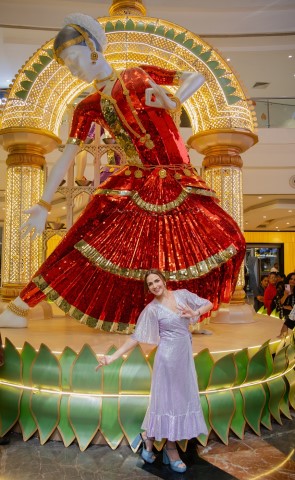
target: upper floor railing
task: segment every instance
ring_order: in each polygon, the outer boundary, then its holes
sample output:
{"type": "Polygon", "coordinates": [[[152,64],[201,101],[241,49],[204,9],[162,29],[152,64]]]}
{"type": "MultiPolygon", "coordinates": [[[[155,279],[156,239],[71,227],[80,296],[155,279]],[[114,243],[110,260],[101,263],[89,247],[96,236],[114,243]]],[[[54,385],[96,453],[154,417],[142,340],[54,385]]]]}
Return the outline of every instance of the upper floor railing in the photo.
{"type": "Polygon", "coordinates": [[[253,104],[254,104],[257,117],[258,128],[295,128],[295,97],[286,98],[284,97],[270,97],[268,98],[259,97],[255,98],[252,98],[253,104]]]}

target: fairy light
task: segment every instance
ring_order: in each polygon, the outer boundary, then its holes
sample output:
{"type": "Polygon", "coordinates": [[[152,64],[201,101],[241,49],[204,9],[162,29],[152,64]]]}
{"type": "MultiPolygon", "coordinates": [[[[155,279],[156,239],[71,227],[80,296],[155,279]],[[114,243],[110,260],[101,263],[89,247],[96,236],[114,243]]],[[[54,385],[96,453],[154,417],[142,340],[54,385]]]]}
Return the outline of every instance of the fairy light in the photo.
{"type": "MultiPolygon", "coordinates": [[[[123,393],[115,394],[110,394],[80,393],[65,391],[61,390],[27,386],[16,383],[11,382],[7,382],[4,380],[0,380],[0,384],[6,387],[10,387],[22,390],[30,391],[35,394],[45,393],[55,395],[64,396],[104,398],[123,398],[127,397],[138,398],[147,398],[151,395],[147,394],[134,394],[136,393],[128,394],[123,393]]],[[[211,389],[199,392],[200,395],[206,395],[210,394],[221,393],[249,387],[266,383],[275,380],[284,376],[291,371],[294,370],[293,364],[292,367],[277,375],[272,376],[266,379],[254,382],[250,382],[239,385],[232,387],[223,388],[217,389],[211,389]]]]}

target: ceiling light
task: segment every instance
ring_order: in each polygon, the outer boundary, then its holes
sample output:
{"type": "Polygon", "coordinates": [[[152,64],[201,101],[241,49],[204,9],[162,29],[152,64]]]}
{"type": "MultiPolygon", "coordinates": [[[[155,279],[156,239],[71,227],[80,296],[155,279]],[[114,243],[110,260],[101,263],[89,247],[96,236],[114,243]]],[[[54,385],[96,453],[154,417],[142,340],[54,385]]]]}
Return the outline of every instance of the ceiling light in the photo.
{"type": "Polygon", "coordinates": [[[229,58],[225,59],[229,62],[231,59],[229,58]]]}
{"type": "Polygon", "coordinates": [[[67,208],[64,206],[60,207],[64,210],[67,208]]]}
{"type": "Polygon", "coordinates": [[[264,216],[263,216],[264,219],[268,217],[264,216]]]}
{"type": "Polygon", "coordinates": [[[263,197],[262,196],[258,196],[258,199],[262,199],[263,197]]]}
{"type": "Polygon", "coordinates": [[[288,213],[292,213],[292,210],[288,210],[288,213]]]}
{"type": "Polygon", "coordinates": [[[290,55],[289,54],[288,58],[292,58],[294,56],[290,55]]]}
{"type": "Polygon", "coordinates": [[[287,225],[290,225],[290,222],[286,222],[287,225]]]}
{"type": "Polygon", "coordinates": [[[280,227],[276,226],[275,228],[278,229],[280,227]]]}

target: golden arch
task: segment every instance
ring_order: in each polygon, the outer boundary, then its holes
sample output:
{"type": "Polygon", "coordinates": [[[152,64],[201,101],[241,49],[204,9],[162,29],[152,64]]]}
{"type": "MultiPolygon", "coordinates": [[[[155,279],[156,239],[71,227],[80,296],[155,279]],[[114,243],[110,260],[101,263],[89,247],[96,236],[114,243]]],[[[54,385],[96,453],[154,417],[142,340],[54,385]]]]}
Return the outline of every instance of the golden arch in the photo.
{"type": "MultiPolygon", "coordinates": [[[[98,18],[105,29],[108,37],[107,59],[116,70],[143,64],[152,64],[167,68],[179,70],[199,70],[206,78],[206,84],[186,102],[186,108],[191,121],[193,134],[216,129],[237,129],[252,133],[255,127],[251,109],[240,84],[233,72],[218,52],[196,35],[179,26],[163,20],[147,17],[115,17],[98,18]]],[[[66,67],[61,67],[53,58],[52,51],[53,39],[42,47],[29,59],[15,79],[8,96],[1,123],[1,129],[8,129],[18,127],[35,129],[52,135],[57,135],[65,109],[88,85],[72,76],[66,67]]]]}

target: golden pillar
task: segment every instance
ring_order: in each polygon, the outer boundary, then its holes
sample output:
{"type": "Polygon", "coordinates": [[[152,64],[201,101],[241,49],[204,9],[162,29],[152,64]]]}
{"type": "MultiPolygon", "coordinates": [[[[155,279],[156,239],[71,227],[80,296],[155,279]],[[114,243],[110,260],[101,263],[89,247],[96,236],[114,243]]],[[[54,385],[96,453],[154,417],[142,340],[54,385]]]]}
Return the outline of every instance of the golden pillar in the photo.
{"type": "Polygon", "coordinates": [[[45,154],[50,152],[60,143],[60,139],[49,132],[44,132],[32,128],[12,127],[0,130],[0,137],[2,145],[8,153],[7,161],[6,196],[2,258],[2,282],[1,295],[3,300],[8,300],[16,297],[40,265],[42,260],[42,237],[32,240],[29,235],[22,239],[20,227],[29,216],[22,212],[39,201],[43,191],[45,172],[45,154]]]}
{"type": "MultiPolygon", "coordinates": [[[[204,170],[203,177],[206,182],[216,193],[220,200],[220,204],[223,209],[232,216],[243,232],[243,203],[242,170],[243,162],[240,154],[244,152],[254,145],[258,140],[257,136],[251,132],[235,129],[215,129],[217,130],[206,131],[196,134],[188,139],[188,144],[197,151],[205,156],[203,163],[204,170]]],[[[251,321],[252,315],[247,308],[241,309],[241,305],[245,304],[244,277],[244,268],[242,267],[240,272],[235,291],[231,300],[232,305],[238,304],[239,309],[239,313],[244,314],[244,321],[251,321]]]]}

